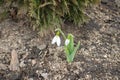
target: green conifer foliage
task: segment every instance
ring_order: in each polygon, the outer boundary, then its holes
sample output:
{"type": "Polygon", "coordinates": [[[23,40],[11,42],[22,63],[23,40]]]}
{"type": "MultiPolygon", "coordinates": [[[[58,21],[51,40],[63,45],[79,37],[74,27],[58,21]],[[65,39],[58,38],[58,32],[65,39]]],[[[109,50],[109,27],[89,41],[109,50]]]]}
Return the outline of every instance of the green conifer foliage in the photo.
{"type": "MultiPolygon", "coordinates": [[[[77,25],[78,25],[86,21],[86,14],[85,16],[84,11],[88,6],[92,6],[94,4],[99,3],[100,0],[4,0],[7,1],[14,1],[12,2],[16,1],[21,4],[22,3],[24,7],[24,4],[29,4],[27,5],[28,7],[28,13],[29,19],[30,19],[32,24],[37,28],[39,27],[40,29],[45,28],[59,27],[62,23],[64,20],[68,20],[72,22],[77,25]]],[[[0,3],[5,2],[2,0],[0,0],[0,3]]]]}
{"type": "Polygon", "coordinates": [[[62,21],[62,19],[72,21],[73,23],[78,25],[86,20],[86,17],[84,13],[85,8],[94,4],[99,3],[99,0],[30,0],[29,10],[30,8],[29,13],[30,17],[34,18],[36,22],[35,24],[41,27],[46,27],[57,26],[57,27],[61,25],[62,21]]]}

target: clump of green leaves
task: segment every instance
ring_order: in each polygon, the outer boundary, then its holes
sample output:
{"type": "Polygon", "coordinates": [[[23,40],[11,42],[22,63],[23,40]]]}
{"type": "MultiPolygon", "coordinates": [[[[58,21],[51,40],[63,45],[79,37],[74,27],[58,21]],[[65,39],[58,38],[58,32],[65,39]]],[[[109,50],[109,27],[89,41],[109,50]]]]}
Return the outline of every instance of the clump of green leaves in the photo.
{"type": "Polygon", "coordinates": [[[64,46],[67,59],[68,62],[72,62],[74,58],[75,54],[80,46],[80,42],[79,41],[76,47],[74,45],[74,36],[72,34],[68,34],[67,38],[65,42],[65,46],[64,46]]]}
{"type": "Polygon", "coordinates": [[[7,10],[6,12],[4,9],[4,11],[0,13],[0,22],[7,18],[8,16],[7,10]]]}
{"type": "Polygon", "coordinates": [[[61,41],[59,35],[62,34],[63,38],[64,36],[65,42],[64,49],[66,56],[67,60],[69,63],[73,61],[74,58],[76,53],[80,46],[80,40],[75,48],[74,43],[74,36],[72,34],[68,34],[67,38],[64,33],[63,33],[61,29],[57,28],[59,29],[54,30],[56,31],[56,36],[53,38],[52,43],[52,44],[56,43],[58,47],[59,45],[60,47],[61,41]]]}
{"type": "Polygon", "coordinates": [[[19,8],[17,9],[20,9],[20,7],[25,8],[21,6],[27,6],[28,8],[27,7],[28,11],[27,9],[29,19],[33,25],[33,27],[38,28],[38,27],[42,30],[43,28],[47,29],[48,28],[56,27],[60,27],[63,22],[63,21],[67,20],[72,22],[77,25],[79,25],[84,22],[85,22],[87,17],[86,16],[84,13],[84,12],[86,8],[86,7],[90,6],[99,2],[101,0],[0,0],[1,5],[3,3],[7,4],[5,3],[9,2],[12,3],[14,2],[18,4],[18,5],[20,4],[19,8]]]}
{"type": "Polygon", "coordinates": [[[57,8],[56,4],[57,4],[55,0],[30,0],[29,7],[29,15],[31,18],[31,22],[32,20],[35,26],[36,28],[36,26],[40,26],[40,30],[42,28],[50,28],[48,27],[52,28],[52,26],[60,26],[61,22],[62,22],[61,17],[59,14],[58,16],[59,12],[56,13],[56,6],[57,8]]]}
{"type": "Polygon", "coordinates": [[[0,5],[5,1],[1,0],[0,0],[0,5]]]}
{"type": "Polygon", "coordinates": [[[40,26],[42,28],[48,28],[52,26],[53,27],[57,27],[55,26],[59,27],[61,25],[63,20],[62,19],[71,21],[75,24],[78,25],[82,23],[83,22],[85,22],[86,18],[86,14],[85,16],[84,11],[86,7],[99,2],[99,0],[30,0],[29,3],[30,1],[29,6],[29,14],[32,19],[30,19],[35,21],[34,24],[35,25],[40,26]]]}

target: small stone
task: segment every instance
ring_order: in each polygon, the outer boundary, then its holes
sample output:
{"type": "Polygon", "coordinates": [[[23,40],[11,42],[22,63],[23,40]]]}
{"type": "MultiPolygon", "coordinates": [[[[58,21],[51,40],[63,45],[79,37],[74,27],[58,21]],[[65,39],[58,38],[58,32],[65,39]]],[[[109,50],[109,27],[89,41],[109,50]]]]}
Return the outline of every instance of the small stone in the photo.
{"type": "Polygon", "coordinates": [[[6,70],[7,68],[8,67],[4,64],[0,63],[0,70],[3,69],[1,70],[6,70]]]}
{"type": "Polygon", "coordinates": [[[48,73],[41,73],[41,77],[42,76],[47,80],[48,80],[48,73]]]}
{"type": "Polygon", "coordinates": [[[59,51],[63,51],[64,47],[62,46],[60,47],[55,48],[59,51]]]}
{"type": "Polygon", "coordinates": [[[27,51],[24,56],[23,54],[23,58],[21,59],[24,59],[29,55],[27,51]]]}
{"type": "Polygon", "coordinates": [[[34,66],[36,64],[36,60],[34,59],[30,62],[32,62],[32,66],[34,66]]]}
{"type": "Polygon", "coordinates": [[[107,58],[107,55],[104,55],[104,58],[107,58]]]}
{"type": "Polygon", "coordinates": [[[115,0],[116,3],[119,8],[120,6],[120,0],[115,0]]]}
{"type": "Polygon", "coordinates": [[[28,80],[35,80],[33,78],[29,78],[28,80]]]}
{"type": "Polygon", "coordinates": [[[44,44],[37,47],[41,50],[48,48],[47,47],[47,45],[44,44]]]}
{"type": "Polygon", "coordinates": [[[91,78],[92,76],[88,74],[84,77],[86,78],[84,79],[91,80],[91,78]]]}
{"type": "Polygon", "coordinates": [[[25,61],[21,61],[20,63],[20,67],[25,67],[27,65],[23,62],[25,61]]]}

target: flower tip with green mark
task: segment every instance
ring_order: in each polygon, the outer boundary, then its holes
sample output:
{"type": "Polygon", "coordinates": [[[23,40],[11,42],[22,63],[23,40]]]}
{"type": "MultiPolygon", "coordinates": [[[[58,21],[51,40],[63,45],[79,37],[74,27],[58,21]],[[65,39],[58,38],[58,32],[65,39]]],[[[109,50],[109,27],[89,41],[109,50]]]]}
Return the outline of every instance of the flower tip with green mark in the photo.
{"type": "Polygon", "coordinates": [[[68,39],[65,40],[65,45],[67,46],[70,42],[70,40],[68,39]]]}

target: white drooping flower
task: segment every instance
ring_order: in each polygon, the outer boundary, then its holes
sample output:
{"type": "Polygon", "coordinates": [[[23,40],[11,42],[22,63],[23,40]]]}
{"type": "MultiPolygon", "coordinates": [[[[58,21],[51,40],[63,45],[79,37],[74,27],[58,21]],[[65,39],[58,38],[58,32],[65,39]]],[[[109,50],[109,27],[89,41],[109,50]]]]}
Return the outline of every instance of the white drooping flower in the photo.
{"type": "Polygon", "coordinates": [[[55,44],[56,42],[57,46],[60,46],[61,42],[60,38],[57,34],[52,40],[52,44],[55,44]]]}
{"type": "Polygon", "coordinates": [[[70,40],[68,39],[65,40],[65,45],[67,46],[69,44],[70,40]]]}

